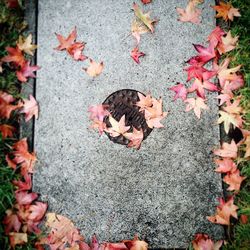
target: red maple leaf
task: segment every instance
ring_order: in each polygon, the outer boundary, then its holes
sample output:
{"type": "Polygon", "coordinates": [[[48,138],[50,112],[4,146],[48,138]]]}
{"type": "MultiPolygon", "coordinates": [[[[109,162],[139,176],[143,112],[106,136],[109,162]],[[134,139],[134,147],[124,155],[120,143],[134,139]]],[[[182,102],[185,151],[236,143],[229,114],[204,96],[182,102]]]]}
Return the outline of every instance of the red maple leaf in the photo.
{"type": "Polygon", "coordinates": [[[181,98],[183,101],[186,100],[187,96],[187,90],[183,84],[181,83],[180,83],[168,89],[175,92],[174,101],[179,98],[181,98]]]}
{"type": "Polygon", "coordinates": [[[19,66],[22,67],[25,63],[25,59],[21,50],[17,47],[16,48],[10,47],[6,47],[6,49],[8,53],[8,55],[2,58],[1,61],[6,62],[12,62],[15,66],[19,66]]]}
{"type": "Polygon", "coordinates": [[[15,193],[15,197],[18,204],[21,205],[30,205],[34,200],[38,198],[38,194],[33,192],[29,193],[26,191],[16,191],[15,193]]]}
{"type": "Polygon", "coordinates": [[[55,33],[60,44],[54,49],[59,50],[64,50],[70,48],[76,39],[77,34],[76,27],[75,27],[68,36],[67,38],[66,38],[59,34],[55,33]]]}
{"type": "Polygon", "coordinates": [[[36,65],[34,66],[30,66],[30,61],[26,61],[22,66],[20,70],[15,72],[17,73],[16,74],[19,81],[23,82],[27,82],[28,78],[29,77],[34,78],[36,77],[34,73],[32,73],[40,69],[40,67],[36,65]]]}
{"type": "Polygon", "coordinates": [[[30,190],[32,187],[31,175],[30,174],[26,174],[22,177],[24,177],[24,181],[19,180],[15,180],[12,182],[17,188],[18,186],[18,191],[21,191],[30,190]]]}
{"type": "Polygon", "coordinates": [[[139,64],[140,63],[139,58],[145,56],[145,54],[144,53],[139,51],[138,47],[135,47],[131,52],[131,56],[136,63],[139,64]]]}

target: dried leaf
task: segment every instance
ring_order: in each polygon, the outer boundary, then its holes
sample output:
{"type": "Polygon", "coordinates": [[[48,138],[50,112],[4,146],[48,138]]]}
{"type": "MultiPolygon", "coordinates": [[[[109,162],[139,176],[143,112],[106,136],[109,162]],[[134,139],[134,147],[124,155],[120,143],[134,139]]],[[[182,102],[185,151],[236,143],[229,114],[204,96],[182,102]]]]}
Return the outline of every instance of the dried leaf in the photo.
{"type": "Polygon", "coordinates": [[[103,70],[104,66],[104,63],[103,62],[99,63],[97,63],[91,59],[89,59],[90,63],[90,66],[87,68],[83,68],[88,75],[92,77],[95,77],[101,74],[103,70]]]}
{"type": "Polygon", "coordinates": [[[37,45],[33,44],[32,43],[32,34],[29,34],[25,39],[23,36],[19,36],[19,40],[18,41],[17,46],[20,50],[25,52],[25,53],[30,55],[33,56],[34,54],[35,49],[36,51],[37,45]]]}

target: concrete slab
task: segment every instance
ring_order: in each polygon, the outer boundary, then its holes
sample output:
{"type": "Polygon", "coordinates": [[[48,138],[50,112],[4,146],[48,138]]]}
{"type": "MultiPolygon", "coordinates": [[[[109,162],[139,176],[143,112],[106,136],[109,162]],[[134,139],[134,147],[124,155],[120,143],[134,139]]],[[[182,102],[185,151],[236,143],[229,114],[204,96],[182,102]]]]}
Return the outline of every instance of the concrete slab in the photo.
{"type": "MultiPolygon", "coordinates": [[[[219,128],[213,125],[217,117],[216,101],[212,93],[208,97],[211,109],[199,120],[191,113],[184,113],[184,105],[181,101],[173,102],[173,93],[166,89],[180,81],[185,81],[186,76],[183,71],[184,61],[195,54],[191,43],[203,43],[214,24],[214,12],[209,6],[214,1],[207,1],[203,6],[203,21],[202,25],[185,24],[178,22],[175,8],[177,4],[175,0],[157,0],[143,9],[152,11],[152,16],[160,19],[154,34],[147,34],[142,37],[140,48],[146,55],[141,61],[141,65],[136,65],[130,57],[130,52],[134,45],[133,37],[126,38],[130,31],[130,26],[133,19],[132,1],[117,0],[93,1],[63,0],[59,1],[49,0],[39,0],[38,41],[39,45],[37,63],[43,68],[38,72],[37,87],[37,98],[40,103],[41,113],[35,129],[35,147],[39,160],[34,178],[34,190],[40,192],[43,200],[48,200],[50,210],[70,217],[88,239],[95,232],[100,240],[115,241],[133,237],[135,233],[149,241],[151,247],[186,247],[195,232],[206,232],[218,239],[222,234],[222,228],[207,222],[206,216],[214,213],[218,198],[222,192],[220,176],[214,173],[211,152],[212,147],[218,144],[219,136],[219,128]],[[110,93],[123,88],[135,89],[145,93],[149,91],[156,97],[163,96],[165,109],[172,111],[164,122],[165,129],[154,130],[143,144],[140,151],[134,151],[113,143],[105,136],[99,138],[98,134],[88,128],[90,124],[87,111],[89,105],[101,103],[110,93]],[[77,25],[78,39],[87,42],[85,54],[98,61],[103,60],[105,65],[103,73],[93,80],[80,69],[88,65],[88,62],[75,62],[66,53],[52,50],[58,45],[54,32],[66,35],[77,25]]],[[[185,7],[187,0],[178,1],[178,6],[185,7]]]]}

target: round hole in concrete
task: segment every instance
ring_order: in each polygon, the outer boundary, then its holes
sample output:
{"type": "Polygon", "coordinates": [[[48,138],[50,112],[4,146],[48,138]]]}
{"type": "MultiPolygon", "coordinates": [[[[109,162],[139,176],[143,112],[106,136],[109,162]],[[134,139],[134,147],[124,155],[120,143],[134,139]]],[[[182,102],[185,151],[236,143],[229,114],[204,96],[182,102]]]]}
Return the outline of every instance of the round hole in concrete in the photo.
{"type": "MultiPolygon", "coordinates": [[[[125,122],[126,126],[132,126],[128,132],[132,132],[132,127],[134,127],[138,130],[142,129],[144,135],[143,139],[144,141],[153,130],[147,126],[146,120],[144,116],[144,113],[139,111],[140,107],[136,106],[136,102],[138,102],[139,100],[138,92],[145,96],[144,94],[138,91],[130,89],[123,89],[115,92],[110,95],[106,99],[102,104],[108,106],[108,110],[112,116],[118,122],[124,114],[125,116],[125,122]]],[[[128,139],[121,135],[116,137],[112,137],[108,132],[106,134],[112,142],[124,145],[126,145],[130,142],[128,139]]],[[[107,115],[104,119],[107,127],[111,127],[109,120],[107,115]]]]}

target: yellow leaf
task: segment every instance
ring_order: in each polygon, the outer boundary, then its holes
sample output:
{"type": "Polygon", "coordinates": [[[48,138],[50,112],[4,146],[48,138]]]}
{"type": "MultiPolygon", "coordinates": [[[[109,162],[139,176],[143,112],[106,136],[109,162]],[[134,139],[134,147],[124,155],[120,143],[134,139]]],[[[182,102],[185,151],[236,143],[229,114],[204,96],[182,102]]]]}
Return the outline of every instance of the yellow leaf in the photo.
{"type": "Polygon", "coordinates": [[[33,44],[32,43],[32,34],[30,34],[25,38],[21,36],[19,36],[19,39],[17,45],[19,49],[32,56],[34,55],[34,51],[37,47],[37,45],[33,44]]]}

